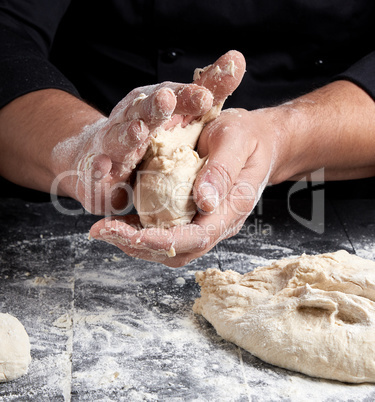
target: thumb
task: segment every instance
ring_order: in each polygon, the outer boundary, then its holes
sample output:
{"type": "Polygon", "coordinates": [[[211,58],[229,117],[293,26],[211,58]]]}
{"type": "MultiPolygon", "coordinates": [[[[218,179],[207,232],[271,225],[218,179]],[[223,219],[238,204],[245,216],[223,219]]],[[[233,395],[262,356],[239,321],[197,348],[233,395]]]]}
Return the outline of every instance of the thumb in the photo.
{"type": "MultiPolygon", "coordinates": [[[[237,180],[249,157],[255,150],[256,144],[246,136],[241,135],[241,131],[235,122],[219,126],[215,120],[204,129],[202,147],[198,152],[202,155],[208,155],[207,161],[198,174],[194,184],[193,193],[194,200],[198,208],[206,212],[213,212],[227,195],[237,180]]],[[[230,113],[230,110],[223,113],[220,119],[230,113]]]]}

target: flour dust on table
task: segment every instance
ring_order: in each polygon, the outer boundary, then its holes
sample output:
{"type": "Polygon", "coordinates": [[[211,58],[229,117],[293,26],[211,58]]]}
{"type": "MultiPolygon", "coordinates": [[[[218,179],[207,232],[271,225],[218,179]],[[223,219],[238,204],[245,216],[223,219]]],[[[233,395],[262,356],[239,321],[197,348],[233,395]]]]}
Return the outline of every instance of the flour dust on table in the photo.
{"type": "Polygon", "coordinates": [[[375,262],[341,251],[311,256],[304,254],[297,258],[282,259],[243,275],[230,270],[224,272],[214,269],[197,272],[196,278],[201,287],[201,298],[196,300],[193,308],[196,313],[203,315],[223,338],[236,344],[268,363],[316,377],[354,383],[375,382],[375,262]]]}
{"type": "Polygon", "coordinates": [[[4,382],[11,381],[18,378],[27,373],[29,365],[31,361],[29,337],[24,327],[17,318],[9,314],[0,313],[0,382],[4,382]]]}

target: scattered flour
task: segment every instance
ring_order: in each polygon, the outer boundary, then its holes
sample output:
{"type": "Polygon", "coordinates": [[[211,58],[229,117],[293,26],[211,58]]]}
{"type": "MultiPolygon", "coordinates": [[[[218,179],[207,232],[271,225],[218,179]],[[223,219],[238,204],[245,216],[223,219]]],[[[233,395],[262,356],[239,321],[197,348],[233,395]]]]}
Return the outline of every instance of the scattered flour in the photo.
{"type": "MultiPolygon", "coordinates": [[[[60,316],[53,315],[35,317],[36,323],[30,338],[34,353],[27,380],[38,385],[38,389],[29,385],[29,400],[36,400],[34,395],[50,395],[49,400],[63,399],[70,402],[72,389],[78,398],[98,392],[98,400],[117,400],[148,401],[169,400],[210,401],[215,394],[215,400],[228,401],[347,401],[374,400],[375,387],[371,385],[348,385],[337,382],[317,380],[265,364],[246,352],[220,338],[204,320],[192,314],[190,310],[196,295],[191,285],[195,271],[201,267],[195,263],[183,269],[156,268],[147,263],[114,256],[112,248],[98,258],[94,265],[91,261],[93,243],[87,240],[86,233],[61,236],[45,233],[42,238],[13,243],[7,246],[12,253],[19,249],[25,255],[37,245],[42,245],[45,252],[43,263],[48,264],[48,253],[53,252],[54,247],[48,248],[49,242],[64,241],[71,243],[71,271],[64,273],[54,271],[46,276],[57,279],[44,286],[33,283],[33,278],[25,279],[25,275],[20,276],[26,295],[30,291],[40,295],[47,291],[56,292],[60,289],[70,293],[75,302],[65,310],[59,304],[48,306],[49,311],[59,311],[60,316]],[[53,354],[55,340],[60,349],[53,354]],[[47,321],[50,327],[39,325],[39,319],[44,325],[47,321]],[[78,309],[76,300],[81,303],[78,309]]],[[[271,260],[255,255],[228,251],[218,254],[225,261],[234,261],[253,266],[268,264],[271,260]]],[[[356,245],[357,255],[375,260],[375,244],[367,242],[356,245]]],[[[271,250],[293,256],[293,250],[279,246],[266,245],[261,255],[266,255],[264,250],[271,250]]],[[[21,388],[18,399],[27,399],[21,388]]],[[[26,272],[39,272],[25,265],[26,272]]],[[[217,262],[215,257],[208,255],[209,261],[217,262]]]]}

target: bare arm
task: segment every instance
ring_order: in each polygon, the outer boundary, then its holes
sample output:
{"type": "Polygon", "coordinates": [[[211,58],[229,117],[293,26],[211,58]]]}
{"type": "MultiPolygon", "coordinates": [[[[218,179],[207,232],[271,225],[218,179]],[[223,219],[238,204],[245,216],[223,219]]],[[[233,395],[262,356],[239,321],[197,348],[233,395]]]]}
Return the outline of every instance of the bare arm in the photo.
{"type": "MultiPolygon", "coordinates": [[[[47,89],[29,93],[14,100],[0,110],[0,175],[20,185],[49,193],[53,179],[62,171],[70,169],[69,159],[76,156],[77,149],[72,149],[69,158],[58,160],[53,159],[52,152],[57,144],[72,137],[79,135],[85,125],[91,124],[104,117],[101,113],[75,97],[66,92],[54,89],[47,89]]],[[[68,187],[59,192],[63,195],[76,196],[68,187]]]]}
{"type": "Polygon", "coordinates": [[[347,180],[375,176],[375,102],[362,89],[348,81],[337,81],[287,104],[275,108],[277,119],[283,133],[280,141],[285,145],[280,147],[278,166],[274,169],[271,179],[272,183],[278,183],[287,179],[297,179],[308,173],[321,168],[325,168],[325,180],[347,180]]]}

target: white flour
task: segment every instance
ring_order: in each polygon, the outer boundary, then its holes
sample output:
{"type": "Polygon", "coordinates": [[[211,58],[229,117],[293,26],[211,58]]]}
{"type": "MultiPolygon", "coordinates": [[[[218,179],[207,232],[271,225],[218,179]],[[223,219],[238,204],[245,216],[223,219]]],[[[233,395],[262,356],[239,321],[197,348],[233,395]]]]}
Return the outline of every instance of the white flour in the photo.
{"type": "MultiPolygon", "coordinates": [[[[128,258],[112,247],[87,240],[86,234],[59,236],[44,234],[33,241],[23,241],[9,245],[7,251],[13,256],[17,249],[24,259],[18,261],[19,267],[14,278],[2,279],[4,285],[10,280],[12,295],[24,298],[28,318],[22,321],[29,332],[33,358],[27,378],[16,385],[6,384],[9,389],[7,401],[25,399],[54,400],[62,397],[69,402],[72,392],[76,399],[86,396],[91,400],[168,401],[322,401],[373,400],[375,393],[374,385],[350,385],[314,379],[268,365],[232,344],[222,340],[204,319],[193,314],[191,308],[199,290],[194,283],[194,274],[203,264],[215,266],[218,257],[227,264],[237,262],[240,271],[269,263],[273,258],[272,251],[290,257],[296,254],[293,249],[271,244],[264,244],[261,256],[227,250],[209,254],[183,268],[172,269],[128,258]],[[63,246],[59,266],[52,268],[49,264],[63,246]],[[71,254],[66,255],[67,243],[71,254]]],[[[368,241],[355,245],[358,255],[375,260],[374,243],[368,241]]]]}

